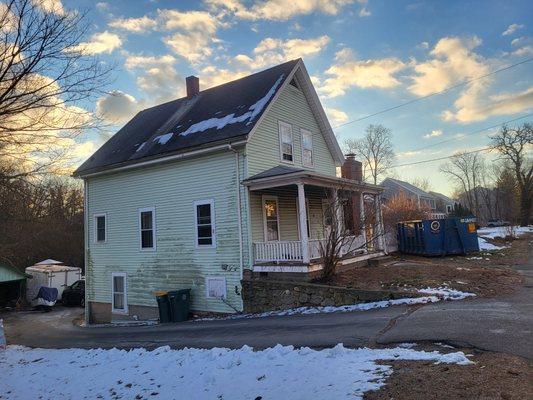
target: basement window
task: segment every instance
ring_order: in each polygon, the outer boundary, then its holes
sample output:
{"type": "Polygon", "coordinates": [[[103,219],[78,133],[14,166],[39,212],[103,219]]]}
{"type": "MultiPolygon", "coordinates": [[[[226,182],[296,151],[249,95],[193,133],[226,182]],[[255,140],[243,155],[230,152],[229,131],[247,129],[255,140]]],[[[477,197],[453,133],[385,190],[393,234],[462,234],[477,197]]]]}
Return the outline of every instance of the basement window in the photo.
{"type": "Polygon", "coordinates": [[[226,281],[225,277],[206,277],[206,297],[209,299],[226,299],[227,293],[227,288],[226,281]]]}

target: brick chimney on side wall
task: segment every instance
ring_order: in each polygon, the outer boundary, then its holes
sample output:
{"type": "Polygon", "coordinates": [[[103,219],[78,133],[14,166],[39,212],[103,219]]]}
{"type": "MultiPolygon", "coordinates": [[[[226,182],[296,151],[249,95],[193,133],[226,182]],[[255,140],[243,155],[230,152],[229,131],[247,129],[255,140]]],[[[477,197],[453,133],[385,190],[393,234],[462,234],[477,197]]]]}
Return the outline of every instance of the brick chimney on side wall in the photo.
{"type": "MultiPolygon", "coordinates": [[[[362,221],[360,221],[360,195],[354,193],[348,200],[344,207],[345,227],[350,230],[350,232],[357,235],[360,233],[362,225],[362,221]]],[[[349,152],[346,156],[345,161],[341,168],[341,177],[347,179],[362,182],[362,162],[355,160],[355,154],[349,152]]]]}
{"type": "Polygon", "coordinates": [[[191,98],[198,94],[200,90],[199,82],[199,78],[195,76],[190,76],[186,77],[186,84],[187,98],[191,98]]]}

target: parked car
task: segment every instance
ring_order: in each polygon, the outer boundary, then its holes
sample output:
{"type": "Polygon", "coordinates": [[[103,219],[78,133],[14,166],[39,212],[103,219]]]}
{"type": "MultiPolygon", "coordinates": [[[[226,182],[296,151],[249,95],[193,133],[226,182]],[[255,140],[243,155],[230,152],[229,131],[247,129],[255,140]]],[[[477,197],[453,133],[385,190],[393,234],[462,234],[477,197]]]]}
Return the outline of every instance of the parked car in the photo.
{"type": "Polygon", "coordinates": [[[497,219],[489,219],[487,223],[487,227],[494,227],[509,226],[510,224],[510,222],[497,219]]]}
{"type": "Polygon", "coordinates": [[[64,305],[78,305],[84,307],[85,305],[85,280],[78,280],[71,285],[66,288],[63,292],[62,301],[64,305]]]}

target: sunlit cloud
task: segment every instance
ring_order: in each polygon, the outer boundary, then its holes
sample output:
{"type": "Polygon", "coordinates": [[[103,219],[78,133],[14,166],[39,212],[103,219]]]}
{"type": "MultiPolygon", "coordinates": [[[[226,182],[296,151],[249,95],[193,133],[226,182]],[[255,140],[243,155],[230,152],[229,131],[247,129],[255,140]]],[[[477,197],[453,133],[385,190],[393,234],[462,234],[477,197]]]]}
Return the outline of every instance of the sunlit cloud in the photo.
{"type": "Polygon", "coordinates": [[[104,53],[110,53],[122,46],[122,39],[116,34],[105,31],[100,33],[96,33],[91,36],[90,40],[86,42],[82,42],[76,46],[72,47],[71,50],[80,52],[84,54],[91,55],[99,54],[104,53]]]}
{"type": "Polygon", "coordinates": [[[502,31],[502,36],[505,36],[510,35],[517,31],[517,30],[525,28],[524,27],[524,25],[515,23],[510,25],[509,25],[505,31],[503,33],[502,31]]]}

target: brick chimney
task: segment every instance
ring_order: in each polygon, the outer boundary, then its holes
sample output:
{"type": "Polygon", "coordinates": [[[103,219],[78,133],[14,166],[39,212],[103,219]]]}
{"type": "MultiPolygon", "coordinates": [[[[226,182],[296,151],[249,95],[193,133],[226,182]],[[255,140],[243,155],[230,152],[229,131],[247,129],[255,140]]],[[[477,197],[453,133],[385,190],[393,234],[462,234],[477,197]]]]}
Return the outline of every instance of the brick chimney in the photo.
{"type": "Polygon", "coordinates": [[[186,77],[186,82],[187,98],[191,98],[198,94],[200,90],[199,83],[199,78],[195,76],[190,76],[186,77]]]}
{"type": "Polygon", "coordinates": [[[355,160],[355,154],[350,153],[346,155],[345,162],[341,168],[341,175],[343,178],[358,181],[362,181],[362,162],[355,160]]]}

